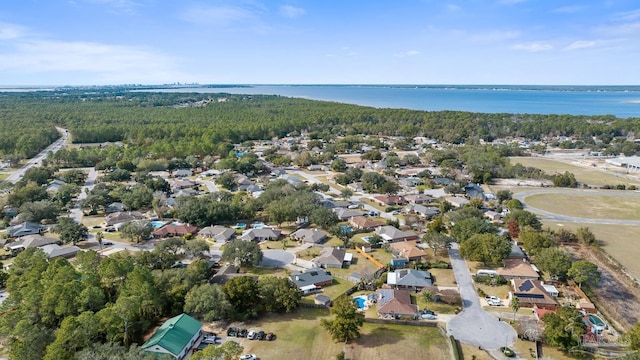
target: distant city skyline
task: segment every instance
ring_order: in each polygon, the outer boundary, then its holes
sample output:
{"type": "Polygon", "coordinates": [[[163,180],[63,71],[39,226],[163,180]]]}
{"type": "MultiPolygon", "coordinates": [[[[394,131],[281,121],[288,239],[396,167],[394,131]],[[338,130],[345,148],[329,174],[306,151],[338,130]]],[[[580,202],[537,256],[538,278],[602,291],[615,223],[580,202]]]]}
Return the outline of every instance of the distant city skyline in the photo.
{"type": "Polygon", "coordinates": [[[603,1],[469,0],[344,1],[332,0],[215,0],[211,1],[127,0],[5,0],[0,10],[0,86],[156,84],[183,83],[218,84],[514,84],[543,85],[640,85],[640,4],[632,0],[603,1]]]}

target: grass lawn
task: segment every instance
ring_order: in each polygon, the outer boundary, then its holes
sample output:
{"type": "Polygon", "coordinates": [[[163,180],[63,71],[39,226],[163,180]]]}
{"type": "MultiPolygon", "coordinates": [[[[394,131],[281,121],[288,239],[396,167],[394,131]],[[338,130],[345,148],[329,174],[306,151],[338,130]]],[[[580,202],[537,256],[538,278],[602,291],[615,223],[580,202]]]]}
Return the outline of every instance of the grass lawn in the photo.
{"type": "MultiPolygon", "coordinates": [[[[376,271],[379,268],[359,253],[358,253],[353,249],[349,249],[348,252],[353,254],[353,260],[350,266],[346,268],[334,268],[328,269],[334,274],[338,274],[345,277],[349,276],[352,273],[366,274],[370,274],[376,271]]],[[[382,252],[383,250],[379,250],[382,252]]]]}
{"type": "Polygon", "coordinates": [[[435,285],[439,286],[454,287],[456,286],[455,277],[452,269],[441,269],[433,268],[428,270],[435,279],[435,285]]]}
{"type": "Polygon", "coordinates": [[[474,284],[479,296],[480,296],[480,290],[484,291],[487,296],[496,296],[502,299],[504,305],[510,289],[509,285],[493,286],[476,282],[474,284]]]}
{"type": "Polygon", "coordinates": [[[362,202],[367,204],[377,209],[381,212],[385,212],[386,206],[381,205],[378,202],[366,197],[362,197],[361,200],[362,202]]]}
{"type": "Polygon", "coordinates": [[[486,360],[494,360],[486,351],[478,349],[477,347],[464,344],[460,343],[461,353],[463,359],[467,359],[486,360]]]}
{"type": "Polygon", "coordinates": [[[344,189],[345,187],[337,183],[329,181],[327,176],[316,176],[315,179],[333,188],[340,190],[344,189]]]}
{"type": "Polygon", "coordinates": [[[96,225],[101,225],[104,221],[105,217],[103,216],[82,216],[82,223],[89,228],[91,228],[96,225]]]}
{"type": "Polygon", "coordinates": [[[0,181],[2,181],[6,179],[9,175],[8,173],[0,173],[0,181]]]}
{"type": "Polygon", "coordinates": [[[278,359],[316,359],[321,360],[332,359],[343,350],[347,350],[347,359],[390,359],[394,358],[411,359],[450,359],[450,353],[445,338],[441,336],[436,328],[393,325],[364,324],[361,330],[361,337],[350,344],[338,343],[334,342],[326,331],[319,326],[320,319],[330,316],[326,310],[316,309],[303,309],[291,314],[266,316],[259,320],[247,324],[247,328],[275,332],[277,339],[271,342],[242,339],[241,344],[244,348],[244,353],[255,353],[261,360],[278,359]]]}
{"type": "Polygon", "coordinates": [[[432,302],[434,301],[429,302],[425,301],[424,297],[423,297],[422,293],[416,293],[411,295],[412,297],[412,302],[418,305],[419,310],[426,309],[433,310],[437,314],[454,314],[457,306],[450,305],[440,302],[432,302]]]}
{"type": "Polygon", "coordinates": [[[611,225],[603,224],[565,223],[561,224],[545,221],[543,224],[545,228],[551,228],[552,230],[567,229],[573,231],[580,227],[588,227],[594,234],[596,238],[604,250],[619,262],[635,277],[640,278],[640,262],[636,259],[640,258],[640,246],[638,246],[638,241],[637,234],[640,227],[634,226],[611,225]]]}
{"type": "Polygon", "coordinates": [[[638,182],[616,176],[612,174],[603,172],[597,168],[589,168],[573,165],[568,161],[560,161],[551,159],[535,157],[511,157],[511,164],[520,163],[524,165],[541,169],[551,175],[557,173],[562,173],[568,171],[574,174],[578,182],[596,186],[625,184],[627,186],[632,184],[636,185],[640,185],[638,182]]]}
{"type": "MultiPolygon", "coordinates": [[[[284,250],[285,249],[283,240],[280,240],[276,241],[269,241],[261,242],[259,247],[263,250],[270,249],[284,250]]],[[[298,245],[295,240],[291,239],[287,239],[286,244],[286,248],[292,248],[298,245]]]]}
{"type": "MultiPolygon", "coordinates": [[[[510,347],[514,350],[523,358],[531,358],[530,353],[532,348],[535,354],[535,343],[533,342],[520,339],[516,339],[516,343],[510,347]]],[[[543,345],[543,358],[550,359],[578,359],[578,357],[574,357],[555,348],[548,345],[543,345]]],[[[585,359],[594,359],[590,355],[585,357],[579,357],[585,359]]]]}
{"type": "Polygon", "coordinates": [[[570,194],[538,194],[525,197],[525,200],[527,204],[537,208],[560,214],[578,217],[589,218],[617,219],[622,220],[634,220],[640,218],[640,202],[637,197],[625,197],[623,192],[616,192],[616,194],[611,196],[602,196],[570,194]]]}
{"type": "Polygon", "coordinates": [[[250,275],[265,276],[265,275],[279,277],[288,277],[291,273],[285,269],[279,268],[274,268],[254,267],[245,269],[246,274],[250,275]]]}
{"type": "MultiPolygon", "coordinates": [[[[334,277],[333,285],[324,287],[322,290],[321,294],[325,295],[334,300],[344,293],[355,284],[348,281],[340,278],[334,277]]],[[[302,298],[305,302],[309,303],[313,303],[316,295],[318,295],[317,293],[315,294],[307,295],[302,298]]]]}
{"type": "Polygon", "coordinates": [[[315,247],[310,247],[310,248],[300,251],[296,254],[297,257],[304,260],[310,260],[318,256],[321,252],[321,248],[315,247]]]}

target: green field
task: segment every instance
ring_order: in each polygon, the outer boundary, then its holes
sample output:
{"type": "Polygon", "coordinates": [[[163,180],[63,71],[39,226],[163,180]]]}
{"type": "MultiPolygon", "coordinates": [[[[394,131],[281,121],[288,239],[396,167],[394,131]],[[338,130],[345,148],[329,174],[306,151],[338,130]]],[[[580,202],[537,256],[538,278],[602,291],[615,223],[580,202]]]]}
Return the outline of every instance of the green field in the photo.
{"type": "Polygon", "coordinates": [[[536,157],[510,157],[511,164],[519,163],[525,166],[538,168],[551,175],[568,171],[574,174],[578,182],[594,186],[612,185],[614,186],[619,184],[630,185],[640,185],[639,182],[616,176],[612,174],[604,172],[596,168],[588,168],[572,165],[566,162],[551,159],[536,157]]]}
{"type": "Polygon", "coordinates": [[[555,222],[548,222],[543,222],[545,228],[550,228],[554,230],[558,230],[563,228],[574,231],[580,227],[587,227],[593,232],[603,249],[627,269],[627,271],[637,278],[640,278],[640,263],[637,258],[640,258],[640,249],[638,235],[638,231],[640,231],[640,227],[634,226],[611,225],[601,224],[567,223],[559,224],[555,222]]]}
{"type": "Polygon", "coordinates": [[[326,331],[319,326],[320,319],[329,315],[326,310],[314,309],[302,309],[292,314],[266,316],[259,320],[245,324],[247,329],[261,329],[268,332],[275,332],[277,339],[271,342],[242,339],[241,344],[244,348],[244,353],[255,353],[261,360],[278,359],[316,359],[320,360],[333,359],[342,349],[346,350],[348,359],[450,359],[450,352],[446,340],[435,327],[427,327],[371,324],[365,323],[361,331],[361,337],[352,343],[347,344],[334,342],[326,331]]]}
{"type": "Polygon", "coordinates": [[[563,194],[554,193],[547,194],[537,194],[525,197],[526,204],[534,207],[540,209],[559,214],[577,217],[597,219],[637,220],[640,216],[640,200],[636,197],[597,195],[563,194]]]}

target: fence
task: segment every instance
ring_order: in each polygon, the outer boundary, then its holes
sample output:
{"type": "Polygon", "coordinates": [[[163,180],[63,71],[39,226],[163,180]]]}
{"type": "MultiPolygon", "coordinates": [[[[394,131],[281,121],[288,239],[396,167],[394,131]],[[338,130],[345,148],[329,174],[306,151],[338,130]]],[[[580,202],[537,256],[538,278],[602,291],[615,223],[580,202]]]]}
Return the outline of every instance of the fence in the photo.
{"type": "Polygon", "coordinates": [[[405,320],[391,319],[369,318],[365,318],[364,321],[368,323],[383,324],[387,324],[408,325],[413,326],[434,327],[439,327],[437,322],[424,321],[414,320],[405,320]]]}
{"type": "Polygon", "coordinates": [[[360,247],[355,247],[356,251],[372,262],[377,266],[380,268],[382,268],[385,266],[372,256],[363,251],[360,247]]]}

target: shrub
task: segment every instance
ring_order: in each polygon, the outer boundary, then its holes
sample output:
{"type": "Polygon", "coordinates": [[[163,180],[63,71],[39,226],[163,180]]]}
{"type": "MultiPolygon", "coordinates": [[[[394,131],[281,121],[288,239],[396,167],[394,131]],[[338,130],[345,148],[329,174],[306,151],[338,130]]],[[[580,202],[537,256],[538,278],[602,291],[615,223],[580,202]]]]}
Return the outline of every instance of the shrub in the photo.
{"type": "Polygon", "coordinates": [[[515,356],[515,352],[509,348],[507,347],[501,347],[500,349],[503,354],[508,357],[513,357],[515,356]]]}

